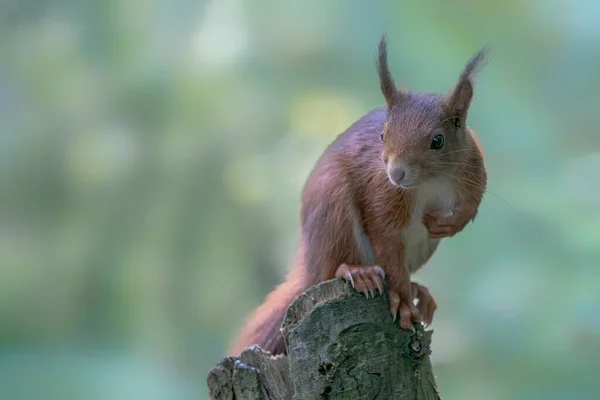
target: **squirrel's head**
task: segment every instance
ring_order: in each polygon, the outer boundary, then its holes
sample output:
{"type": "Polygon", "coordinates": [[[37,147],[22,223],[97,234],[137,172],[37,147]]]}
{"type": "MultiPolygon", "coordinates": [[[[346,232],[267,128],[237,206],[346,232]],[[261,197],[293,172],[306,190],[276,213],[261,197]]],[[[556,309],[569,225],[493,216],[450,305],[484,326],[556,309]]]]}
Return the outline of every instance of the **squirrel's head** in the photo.
{"type": "Polygon", "coordinates": [[[472,140],[466,126],[466,119],[473,95],[474,79],[478,71],[484,66],[488,49],[484,47],[470,59],[453,88],[445,94],[418,93],[397,89],[388,67],[386,39],[383,35],[379,44],[377,64],[381,90],[387,104],[387,119],[381,133],[383,144],[383,158],[390,181],[396,186],[411,188],[431,179],[444,177],[452,181],[459,178],[456,174],[463,164],[469,160],[469,152],[477,151],[472,144],[472,140]]]}

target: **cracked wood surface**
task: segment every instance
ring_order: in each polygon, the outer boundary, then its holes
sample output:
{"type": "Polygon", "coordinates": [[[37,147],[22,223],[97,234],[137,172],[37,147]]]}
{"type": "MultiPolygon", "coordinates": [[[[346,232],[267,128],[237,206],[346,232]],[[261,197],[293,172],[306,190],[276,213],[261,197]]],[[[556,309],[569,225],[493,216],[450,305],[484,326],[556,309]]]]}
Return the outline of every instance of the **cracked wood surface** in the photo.
{"type": "Polygon", "coordinates": [[[314,286],[298,297],[288,309],[282,328],[289,355],[273,357],[255,345],[245,349],[239,357],[227,357],[210,371],[207,382],[211,399],[276,399],[286,400],[315,399],[381,399],[440,400],[429,358],[432,332],[416,325],[416,333],[400,329],[397,320],[393,323],[389,308],[389,300],[386,289],[383,295],[368,299],[341,279],[335,279],[314,286]]]}

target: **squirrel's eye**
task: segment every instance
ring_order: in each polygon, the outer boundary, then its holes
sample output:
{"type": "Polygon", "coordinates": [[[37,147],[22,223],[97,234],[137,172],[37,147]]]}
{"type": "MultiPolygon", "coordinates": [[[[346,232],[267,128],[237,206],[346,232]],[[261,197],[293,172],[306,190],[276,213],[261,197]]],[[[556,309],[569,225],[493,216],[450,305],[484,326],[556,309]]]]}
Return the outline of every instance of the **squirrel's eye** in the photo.
{"type": "Polygon", "coordinates": [[[432,140],[430,148],[433,149],[437,150],[442,148],[444,145],[444,137],[441,135],[437,135],[432,140]]]}
{"type": "Polygon", "coordinates": [[[383,142],[384,139],[384,131],[382,130],[380,134],[380,137],[383,142]]]}

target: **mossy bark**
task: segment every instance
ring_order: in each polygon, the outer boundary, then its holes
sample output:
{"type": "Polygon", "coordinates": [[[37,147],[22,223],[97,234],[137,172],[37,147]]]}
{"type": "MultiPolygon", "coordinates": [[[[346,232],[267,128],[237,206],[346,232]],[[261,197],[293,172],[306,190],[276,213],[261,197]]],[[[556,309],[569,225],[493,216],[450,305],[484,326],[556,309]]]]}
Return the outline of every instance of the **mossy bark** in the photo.
{"type": "Polygon", "coordinates": [[[239,357],[227,357],[211,370],[208,377],[209,392],[212,399],[279,399],[283,400],[326,399],[381,399],[440,400],[429,358],[432,331],[423,331],[422,326],[415,326],[415,333],[400,329],[397,319],[394,323],[389,310],[389,299],[386,291],[383,295],[368,299],[341,279],[335,279],[314,286],[298,297],[288,309],[282,328],[286,343],[288,355],[273,357],[255,345],[245,349],[239,357]]]}

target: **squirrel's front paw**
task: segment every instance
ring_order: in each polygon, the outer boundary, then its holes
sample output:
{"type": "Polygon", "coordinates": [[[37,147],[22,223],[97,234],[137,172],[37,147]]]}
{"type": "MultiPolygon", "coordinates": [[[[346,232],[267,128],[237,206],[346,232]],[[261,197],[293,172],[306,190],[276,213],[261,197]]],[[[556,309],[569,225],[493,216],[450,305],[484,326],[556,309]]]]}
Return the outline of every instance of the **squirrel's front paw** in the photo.
{"type": "Polygon", "coordinates": [[[364,293],[368,298],[370,293],[373,298],[377,289],[381,295],[383,292],[383,282],[385,278],[385,272],[378,266],[363,266],[342,264],[337,270],[335,276],[350,282],[356,291],[364,293]]]}
{"type": "Polygon", "coordinates": [[[451,214],[447,215],[443,215],[438,211],[433,210],[425,213],[422,221],[429,232],[432,239],[439,239],[453,236],[457,233],[463,230],[466,225],[472,218],[472,212],[463,203],[459,203],[453,210],[451,214]]]}

